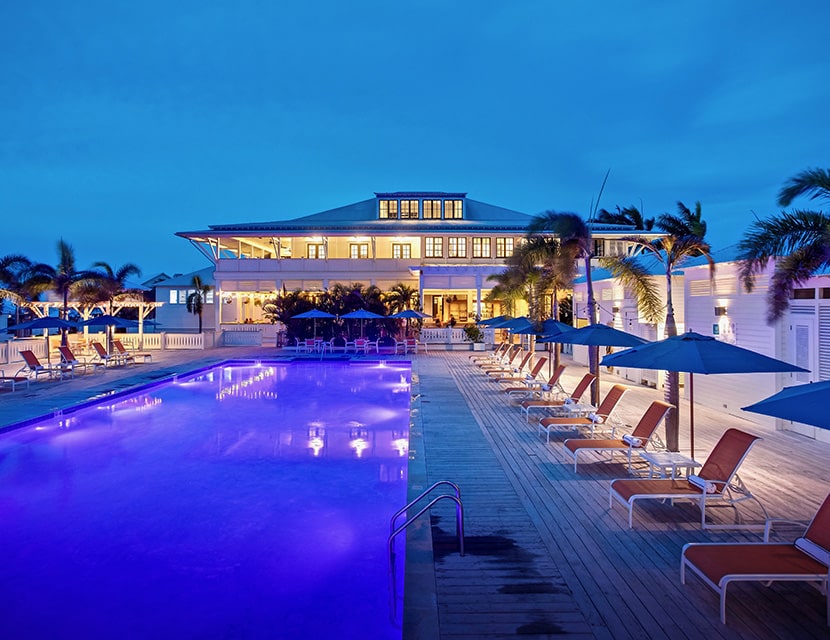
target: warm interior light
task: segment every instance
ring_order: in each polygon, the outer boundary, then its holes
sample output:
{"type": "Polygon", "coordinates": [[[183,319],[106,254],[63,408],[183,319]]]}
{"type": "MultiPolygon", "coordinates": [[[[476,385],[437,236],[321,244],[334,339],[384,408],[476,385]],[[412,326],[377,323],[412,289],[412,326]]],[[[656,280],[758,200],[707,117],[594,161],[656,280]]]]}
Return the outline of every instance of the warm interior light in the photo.
{"type": "Polygon", "coordinates": [[[727,315],[727,307],[723,306],[716,306],[714,309],[714,314],[716,317],[725,316],[727,315]]]}

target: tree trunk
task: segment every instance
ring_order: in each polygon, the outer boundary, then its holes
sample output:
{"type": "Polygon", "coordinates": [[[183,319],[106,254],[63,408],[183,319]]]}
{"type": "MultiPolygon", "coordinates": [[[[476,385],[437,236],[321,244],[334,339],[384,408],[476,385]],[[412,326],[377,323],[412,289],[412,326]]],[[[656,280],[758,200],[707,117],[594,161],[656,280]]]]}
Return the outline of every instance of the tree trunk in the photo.
{"type": "MultiPolygon", "coordinates": [[[[667,374],[664,395],[665,402],[672,404],[675,408],[668,413],[665,419],[666,447],[671,451],[679,451],[679,373],[675,371],[669,371],[667,374]]],[[[667,275],[667,302],[666,321],[664,337],[672,337],[678,334],[672,300],[672,287],[670,271],[667,275]]]]}
{"type": "MultiPolygon", "coordinates": [[[[591,388],[591,404],[595,406],[599,406],[600,384],[599,370],[598,363],[599,359],[598,354],[598,347],[589,347],[589,371],[596,376],[591,388]]],[[[587,300],[589,320],[589,324],[596,324],[597,320],[596,307],[592,283],[591,264],[591,258],[589,255],[585,260],[586,274],[587,300]]]]}

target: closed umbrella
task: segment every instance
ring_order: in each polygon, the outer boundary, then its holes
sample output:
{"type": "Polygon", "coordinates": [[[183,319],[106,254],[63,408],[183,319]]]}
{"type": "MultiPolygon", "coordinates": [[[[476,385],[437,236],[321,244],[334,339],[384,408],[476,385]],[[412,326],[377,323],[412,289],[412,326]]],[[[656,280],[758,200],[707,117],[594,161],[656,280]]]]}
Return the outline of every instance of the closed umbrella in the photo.
{"type": "Polygon", "coordinates": [[[313,336],[316,340],[316,323],[317,319],[332,319],[336,317],[335,315],[315,308],[311,310],[292,316],[292,319],[313,319],[313,336]]]}
{"type": "Polygon", "coordinates": [[[361,334],[361,338],[363,338],[364,322],[367,319],[382,319],[386,317],[364,309],[361,309],[342,315],[341,318],[346,319],[360,319],[361,334]]]}
{"type": "Polygon", "coordinates": [[[13,332],[27,330],[44,330],[44,336],[46,343],[46,352],[47,362],[51,364],[48,334],[48,330],[53,328],[62,329],[76,328],[78,324],[67,321],[57,317],[50,316],[46,316],[9,327],[4,331],[13,332]]]}
{"type": "Polygon", "coordinates": [[[830,405],[830,381],[817,382],[786,387],[772,396],[751,405],[742,408],[743,410],[797,422],[818,427],[824,429],[830,429],[830,411],[827,410],[830,405]]]}
{"type": "Polygon", "coordinates": [[[683,334],[629,349],[603,358],[602,365],[684,372],[689,373],[690,417],[690,443],[691,457],[694,457],[694,394],[693,373],[712,374],[777,372],[802,372],[806,370],[791,364],[703,335],[692,332],[688,332],[683,334]]]}

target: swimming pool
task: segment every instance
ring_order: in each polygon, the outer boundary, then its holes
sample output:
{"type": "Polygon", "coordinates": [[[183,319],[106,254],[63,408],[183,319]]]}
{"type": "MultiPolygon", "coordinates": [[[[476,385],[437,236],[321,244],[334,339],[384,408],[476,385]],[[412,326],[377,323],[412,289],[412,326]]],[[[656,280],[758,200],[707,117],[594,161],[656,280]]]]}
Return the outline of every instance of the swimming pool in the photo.
{"type": "MultiPolygon", "coordinates": [[[[277,363],[222,366],[0,434],[0,538],[4,545],[0,568],[0,637],[53,638],[401,638],[400,621],[390,617],[390,590],[386,545],[390,516],[405,503],[410,397],[409,362],[277,363]]],[[[403,571],[398,570],[397,611],[399,619],[403,571]]],[[[403,542],[396,553],[402,563],[403,542]]]]}

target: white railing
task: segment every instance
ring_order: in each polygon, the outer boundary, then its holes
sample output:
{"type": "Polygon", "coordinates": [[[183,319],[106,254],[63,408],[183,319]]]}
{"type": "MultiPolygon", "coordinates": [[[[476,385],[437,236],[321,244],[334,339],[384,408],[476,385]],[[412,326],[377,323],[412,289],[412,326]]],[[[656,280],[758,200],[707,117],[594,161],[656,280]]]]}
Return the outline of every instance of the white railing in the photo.
{"type": "MultiPolygon", "coordinates": [[[[452,328],[448,327],[442,328],[422,328],[419,337],[420,342],[433,345],[444,344],[454,345],[465,344],[470,344],[465,339],[465,333],[463,328],[456,327],[452,328]]],[[[483,330],[485,344],[493,344],[494,340],[494,329],[484,328],[483,330]]]]}
{"type": "Polygon", "coordinates": [[[205,333],[189,334],[170,334],[162,333],[162,348],[174,350],[201,350],[205,348],[205,333]]]}
{"type": "Polygon", "coordinates": [[[223,330],[221,343],[225,346],[262,346],[263,331],[246,329],[244,330],[223,330]]]}

